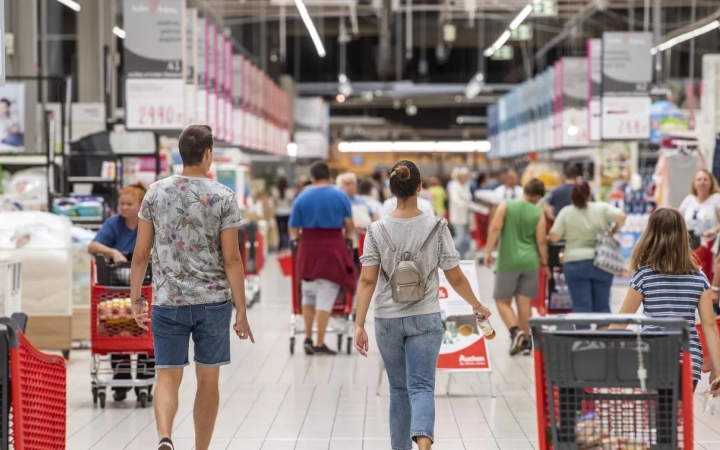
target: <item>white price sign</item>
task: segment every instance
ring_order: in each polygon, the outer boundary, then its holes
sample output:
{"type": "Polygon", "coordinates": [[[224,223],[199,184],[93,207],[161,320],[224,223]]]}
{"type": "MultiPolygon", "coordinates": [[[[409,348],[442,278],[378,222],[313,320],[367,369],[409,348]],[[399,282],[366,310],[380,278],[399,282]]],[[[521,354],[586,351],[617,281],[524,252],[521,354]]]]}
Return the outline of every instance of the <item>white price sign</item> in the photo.
{"type": "Polygon", "coordinates": [[[602,139],[609,139],[623,140],[627,139],[648,139],[650,135],[650,121],[651,99],[648,97],[603,97],[602,102],[602,139]]]}
{"type": "Polygon", "coordinates": [[[180,129],[184,128],[184,83],[182,79],[126,79],[126,128],[131,129],[161,130],[180,129]]]}

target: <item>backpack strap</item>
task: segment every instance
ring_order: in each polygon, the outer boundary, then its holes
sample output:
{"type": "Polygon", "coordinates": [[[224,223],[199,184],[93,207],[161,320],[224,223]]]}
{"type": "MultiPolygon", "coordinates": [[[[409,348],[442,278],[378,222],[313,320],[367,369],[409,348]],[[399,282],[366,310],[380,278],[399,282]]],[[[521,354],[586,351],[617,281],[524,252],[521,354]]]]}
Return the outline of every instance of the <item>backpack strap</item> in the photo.
{"type": "Polygon", "coordinates": [[[424,251],[425,251],[431,240],[435,235],[438,230],[442,224],[442,220],[438,219],[436,224],[431,231],[423,243],[418,253],[417,253],[415,259],[419,255],[424,251]]]}
{"type": "Polygon", "coordinates": [[[382,220],[379,220],[378,223],[383,238],[388,246],[389,246],[393,253],[396,253],[396,248],[393,243],[391,239],[388,231],[382,222],[382,220]]]}

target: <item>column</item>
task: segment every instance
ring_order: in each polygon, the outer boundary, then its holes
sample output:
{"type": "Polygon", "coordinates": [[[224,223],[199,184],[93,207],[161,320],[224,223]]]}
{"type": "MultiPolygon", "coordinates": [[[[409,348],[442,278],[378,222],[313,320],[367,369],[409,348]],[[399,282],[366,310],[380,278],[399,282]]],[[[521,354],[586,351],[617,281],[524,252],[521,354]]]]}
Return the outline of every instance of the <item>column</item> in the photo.
{"type": "Polygon", "coordinates": [[[77,45],[78,53],[78,102],[106,102],[106,93],[110,95],[110,117],[114,116],[117,95],[116,82],[117,71],[115,65],[117,49],[116,38],[112,30],[116,24],[117,6],[116,0],[77,0],[81,6],[78,19],[78,41],[77,45]],[[110,72],[112,77],[105,87],[105,68],[109,60],[112,68],[110,72]],[[109,58],[106,54],[106,46],[109,52],[109,58]]]}

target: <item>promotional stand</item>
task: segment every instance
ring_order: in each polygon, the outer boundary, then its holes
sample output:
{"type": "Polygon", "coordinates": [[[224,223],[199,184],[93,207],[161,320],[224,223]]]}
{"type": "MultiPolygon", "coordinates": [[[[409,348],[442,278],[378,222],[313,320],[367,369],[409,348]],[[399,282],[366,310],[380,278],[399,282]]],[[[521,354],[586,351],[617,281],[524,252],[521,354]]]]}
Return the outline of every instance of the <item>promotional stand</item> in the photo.
{"type": "MultiPolygon", "coordinates": [[[[439,269],[439,299],[444,331],[443,339],[436,369],[437,372],[448,373],[448,379],[446,387],[446,395],[450,394],[452,379],[454,374],[475,372],[479,372],[487,374],[492,397],[496,397],[492,376],[491,365],[486,340],[478,327],[476,318],[471,307],[455,292],[446,278],[443,271],[439,269]]],[[[478,288],[477,271],[475,260],[460,261],[459,266],[469,281],[475,295],[480,300],[478,288]]],[[[379,372],[376,395],[380,395],[380,391],[385,367],[381,361],[379,372]]]]}

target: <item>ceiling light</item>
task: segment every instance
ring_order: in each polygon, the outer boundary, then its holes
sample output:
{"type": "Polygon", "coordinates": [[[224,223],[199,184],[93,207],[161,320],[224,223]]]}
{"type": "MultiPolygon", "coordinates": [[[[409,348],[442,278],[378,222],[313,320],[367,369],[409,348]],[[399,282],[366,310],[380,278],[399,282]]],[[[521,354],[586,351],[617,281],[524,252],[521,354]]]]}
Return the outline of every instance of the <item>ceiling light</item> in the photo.
{"type": "Polygon", "coordinates": [[[505,44],[512,34],[509,30],[505,30],[494,44],[483,52],[484,56],[488,57],[492,56],[495,52],[505,44]]]}
{"type": "Polygon", "coordinates": [[[325,50],[316,28],[310,17],[306,7],[303,0],[295,0],[295,4],[308,31],[316,48],[317,52],[320,57],[324,57],[326,54],[325,50]]]}
{"type": "Polygon", "coordinates": [[[417,153],[434,152],[463,153],[488,152],[491,147],[490,141],[384,141],[358,141],[356,142],[340,142],[338,145],[338,150],[343,153],[370,153],[393,152],[413,152],[417,153]]]}
{"type": "Polygon", "coordinates": [[[518,28],[518,27],[528,16],[532,11],[532,6],[528,4],[521,11],[509,25],[509,30],[512,31],[518,28]]]}
{"type": "Polygon", "coordinates": [[[337,94],[336,99],[337,102],[340,103],[344,103],[346,99],[346,97],[342,94],[337,94]]]}
{"type": "Polygon", "coordinates": [[[292,142],[287,144],[287,155],[291,157],[297,157],[298,151],[298,146],[296,143],[292,142]]]}
{"type": "Polygon", "coordinates": [[[56,0],[59,2],[71,9],[72,9],[77,12],[78,12],[82,9],[81,8],[80,4],[73,0],[56,0]]]}
{"type": "Polygon", "coordinates": [[[119,38],[121,39],[125,39],[126,37],[126,32],[122,29],[116,26],[113,29],[113,34],[119,38]]]}
{"type": "Polygon", "coordinates": [[[575,136],[578,134],[579,130],[579,128],[578,127],[574,125],[570,125],[567,130],[567,134],[570,136],[575,136]]]}
{"type": "Polygon", "coordinates": [[[658,53],[669,49],[678,44],[692,39],[698,36],[705,34],[718,28],[720,28],[720,21],[716,20],[693,30],[670,39],[651,49],[651,54],[654,55],[658,53]]]}
{"type": "Polygon", "coordinates": [[[417,108],[416,106],[411,104],[412,105],[407,106],[406,109],[406,114],[409,116],[415,116],[417,113],[417,108]]]}

